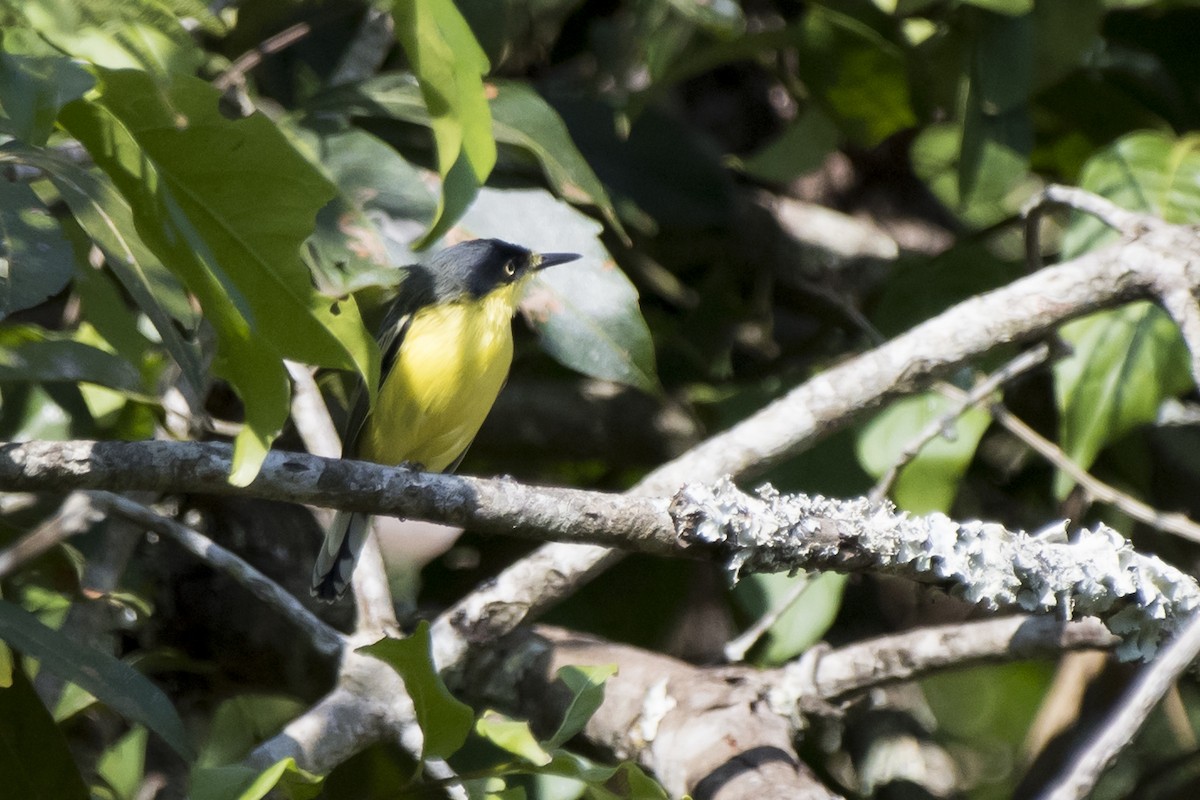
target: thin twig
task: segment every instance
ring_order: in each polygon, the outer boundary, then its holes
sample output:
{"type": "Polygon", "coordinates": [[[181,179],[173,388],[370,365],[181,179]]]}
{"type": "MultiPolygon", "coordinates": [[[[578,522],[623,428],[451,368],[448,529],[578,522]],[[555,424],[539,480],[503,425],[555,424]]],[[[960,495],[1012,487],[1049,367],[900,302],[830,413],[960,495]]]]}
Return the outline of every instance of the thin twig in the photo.
{"type": "Polygon", "coordinates": [[[1051,349],[1047,343],[1041,343],[1013,359],[980,382],[967,393],[954,398],[952,407],[930,423],[911,440],[889,469],[879,480],[868,495],[873,504],[881,501],[890,491],[901,470],[913,460],[927,444],[943,434],[965,412],[987,400],[999,387],[1041,364],[1049,358],[1051,349]]]}
{"type": "Polygon", "coordinates": [[[1200,614],[1195,614],[1175,639],[1156,660],[1146,666],[1136,682],[1121,700],[1117,708],[1080,755],[1071,759],[1067,773],[1042,796],[1043,800],[1081,800],[1090,794],[1104,771],[1135,738],[1134,733],[1140,729],[1152,710],[1171,686],[1200,653],[1200,614]]]}
{"type": "Polygon", "coordinates": [[[1181,513],[1161,511],[1100,480],[1075,463],[1060,447],[1043,437],[1016,416],[1001,403],[997,402],[989,406],[994,419],[1025,443],[1072,478],[1094,500],[1112,505],[1134,519],[1159,530],[1200,542],[1200,525],[1181,513]]]}
{"type": "Polygon", "coordinates": [[[110,492],[93,491],[86,493],[96,505],[176,541],[186,549],[213,567],[229,575],[259,599],[279,612],[307,634],[315,649],[323,654],[336,655],[345,648],[345,638],[309,611],[290,593],[238,556],[200,533],[141,504],[110,492]]]}
{"type": "Polygon", "coordinates": [[[260,44],[236,58],[227,69],[213,80],[213,86],[224,92],[234,85],[244,82],[246,73],[260,64],[264,57],[281,51],[297,43],[313,31],[309,22],[299,22],[269,37],[260,44]]]}
{"type": "Polygon", "coordinates": [[[96,511],[90,499],[82,492],[72,492],[63,502],[57,511],[24,536],[0,552],[0,578],[4,577],[22,564],[31,560],[69,538],[87,530],[97,518],[96,511]]]}

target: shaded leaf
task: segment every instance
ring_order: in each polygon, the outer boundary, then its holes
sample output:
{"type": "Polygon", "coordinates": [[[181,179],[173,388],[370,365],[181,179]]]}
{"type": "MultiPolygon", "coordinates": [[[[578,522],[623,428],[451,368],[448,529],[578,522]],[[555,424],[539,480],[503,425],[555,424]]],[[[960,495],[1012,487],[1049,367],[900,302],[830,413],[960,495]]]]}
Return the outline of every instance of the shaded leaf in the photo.
{"type": "MultiPolygon", "coordinates": [[[[70,244],[63,236],[60,228],[36,195],[27,185],[0,181],[0,320],[13,312],[35,306],[63,289],[70,280],[74,270],[74,257],[70,244]]],[[[0,161],[4,160],[4,153],[0,150],[0,161]]]]}
{"type": "Polygon", "coordinates": [[[151,250],[181,278],[198,299],[218,338],[216,370],[230,381],[243,400],[246,424],[235,443],[233,482],[243,484],[251,480],[288,413],[288,384],[281,356],[315,365],[359,371],[373,391],[378,379],[378,352],[352,301],[334,302],[316,293],[298,252],[317,211],[333,194],[333,186],[292,148],[278,130],[261,114],[233,122],[217,112],[218,91],[196,79],[177,76],[168,87],[156,87],[149,77],[138,72],[100,70],[100,90],[95,100],[74,102],[64,109],[59,121],[84,144],[130,204],[138,231],[151,250]]]}
{"type": "Polygon", "coordinates": [[[386,638],[357,650],[379,659],[390,666],[400,675],[413,702],[417,721],[424,735],[423,754],[428,757],[449,757],[461,747],[471,729],[473,713],[470,707],[455,698],[446,687],[433,665],[430,646],[431,642],[428,622],[422,621],[410,636],[402,640],[386,638]]]}
{"type": "MultiPolygon", "coordinates": [[[[75,764],[65,738],[36,693],[22,669],[16,668],[11,671],[12,682],[0,690],[0,772],[3,776],[5,796],[30,800],[84,800],[89,797],[89,791],[75,764]]],[[[3,632],[3,609],[0,609],[0,632],[3,632]]]]}
{"type": "Polygon", "coordinates": [[[438,170],[443,179],[442,195],[432,225],[416,248],[421,249],[442,236],[469,204],[474,192],[484,183],[496,162],[496,149],[491,130],[491,120],[482,81],[490,66],[468,25],[451,0],[413,0],[393,5],[397,36],[420,83],[436,145],[438,170]]]}
{"type": "Polygon", "coordinates": [[[197,760],[197,767],[226,765],[244,758],[254,746],[281,730],[284,725],[304,710],[303,704],[293,698],[274,695],[241,695],[224,701],[216,709],[208,733],[197,760]]]}
{"type": "Polygon", "coordinates": [[[737,164],[742,171],[756,179],[776,183],[786,183],[821,166],[825,159],[837,146],[838,136],[836,127],[826,114],[814,107],[805,111],[778,136],[764,147],[737,164]]]}
{"type": "Polygon", "coordinates": [[[127,361],[116,355],[58,333],[53,333],[31,326],[10,326],[0,331],[0,381],[45,383],[50,382],[63,382],[73,384],[84,382],[105,386],[132,395],[141,396],[142,380],[138,370],[127,361]]]}
{"type": "Polygon", "coordinates": [[[281,760],[260,771],[241,765],[196,768],[191,776],[189,797],[193,800],[260,800],[275,791],[292,800],[307,800],[321,796],[321,778],[299,768],[292,757],[281,760]]]}
{"type": "Polygon", "coordinates": [[[585,666],[569,666],[558,669],[557,678],[563,682],[571,693],[572,697],[559,728],[544,744],[549,749],[560,747],[581,731],[603,702],[605,681],[617,673],[617,665],[585,666]]]}
{"type": "Polygon", "coordinates": [[[186,761],[193,757],[182,721],[164,693],[135,669],[105,653],[86,646],[42,624],[36,617],[17,605],[0,599],[0,637],[16,650],[39,661],[42,667],[85,689],[110,708],[131,720],[143,724],[159,736],[186,761]]]}
{"type": "Polygon", "coordinates": [[[823,6],[815,6],[804,15],[797,48],[799,76],[829,115],[856,144],[874,146],[893,133],[916,124],[917,120],[911,104],[906,67],[900,50],[873,30],[850,16],[823,6]]]}
{"type": "Polygon", "coordinates": [[[184,383],[184,394],[195,411],[201,408],[206,382],[201,356],[194,333],[199,320],[181,284],[148,249],[137,234],[132,210],[128,202],[105,180],[54,154],[29,148],[15,148],[11,151],[15,159],[43,170],[84,231],[105,253],[109,267],[140,309],[152,323],[164,346],[179,366],[184,383]]]}
{"type": "Polygon", "coordinates": [[[496,92],[491,102],[494,133],[498,141],[524,148],[536,156],[551,185],[562,198],[574,204],[591,204],[598,208],[615,231],[628,241],[628,236],[618,217],[605,188],[576,147],[562,118],[531,86],[515,81],[494,81],[496,92]]]}
{"type": "Polygon", "coordinates": [[[649,392],[658,391],[653,344],[648,329],[638,307],[636,288],[617,267],[598,239],[599,224],[541,190],[485,190],[463,219],[460,227],[474,237],[495,237],[513,241],[542,252],[577,252],[583,256],[582,260],[542,271],[529,283],[520,308],[538,334],[543,349],[559,362],[586,375],[632,385],[649,392]]]}

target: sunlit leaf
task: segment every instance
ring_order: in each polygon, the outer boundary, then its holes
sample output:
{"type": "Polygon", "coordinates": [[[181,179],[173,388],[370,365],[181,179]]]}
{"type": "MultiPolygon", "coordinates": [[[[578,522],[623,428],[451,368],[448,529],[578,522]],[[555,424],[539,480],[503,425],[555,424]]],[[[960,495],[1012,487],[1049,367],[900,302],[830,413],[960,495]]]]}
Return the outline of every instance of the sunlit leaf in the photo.
{"type": "MultiPolygon", "coordinates": [[[[961,481],[974,456],[976,448],[992,417],[980,408],[972,408],[953,417],[940,435],[924,445],[916,456],[901,471],[890,494],[900,508],[914,513],[949,512],[961,481]]],[[[894,465],[913,440],[927,425],[945,418],[954,402],[936,391],[904,398],[893,403],[864,426],[858,438],[857,449],[859,460],[868,472],[878,479],[894,465]]]]}
{"type": "MultiPolygon", "coordinates": [[[[783,611],[769,628],[762,649],[756,653],[755,663],[767,666],[777,666],[787,663],[821,640],[832,625],[841,607],[846,576],[829,572],[808,576],[807,584],[789,608],[783,611]]],[[[783,573],[745,575],[733,590],[733,598],[755,620],[786,602],[798,578],[783,573]]]]}
{"type": "Polygon", "coordinates": [[[312,229],[314,215],[335,192],[329,182],[304,160],[262,114],[231,121],[217,111],[218,91],[199,80],[178,76],[166,87],[156,86],[149,77],[139,72],[100,70],[100,89],[94,99],[72,103],[64,109],[59,120],[79,139],[129,202],[139,234],[152,251],[181,278],[197,298],[218,336],[216,370],[234,386],[244,402],[246,423],[236,442],[232,482],[245,484],[255,475],[269,444],[281,428],[288,411],[288,384],[281,356],[320,366],[357,370],[373,388],[378,378],[378,353],[351,300],[336,302],[317,294],[300,257],[300,245],[312,229]]]}
{"type": "Polygon", "coordinates": [[[16,650],[39,661],[42,667],[85,689],[110,708],[133,721],[141,723],[159,736],[183,758],[189,760],[193,757],[182,721],[164,693],[145,677],[127,664],[44,625],[33,615],[19,606],[0,599],[0,637],[16,650]]]}
{"type": "Polygon", "coordinates": [[[683,17],[714,34],[725,37],[733,37],[745,31],[745,19],[739,3],[734,0],[667,0],[671,7],[683,17]]]}
{"type": "MultiPolygon", "coordinates": [[[[4,796],[37,800],[85,800],[89,793],[61,730],[51,717],[22,670],[17,668],[12,671],[10,684],[0,689],[0,773],[3,777],[4,796]]],[[[3,610],[0,608],[0,636],[3,631],[3,610]]]]}
{"type": "MultiPolygon", "coordinates": [[[[0,181],[0,320],[15,311],[35,306],[63,289],[70,280],[74,270],[74,257],[69,243],[63,236],[61,230],[37,196],[27,185],[0,181]]],[[[5,156],[0,151],[0,161],[5,156]]]]}
{"type": "Polygon", "coordinates": [[[418,724],[424,734],[423,752],[425,756],[446,758],[456,752],[462,745],[470,731],[474,714],[470,707],[458,700],[451,694],[434,668],[431,653],[431,641],[428,623],[423,621],[410,636],[402,640],[386,638],[357,650],[379,659],[394,669],[404,681],[406,690],[413,701],[418,724]]]}
{"type": "Polygon", "coordinates": [[[558,730],[544,743],[545,747],[552,749],[561,746],[581,731],[603,702],[605,682],[618,672],[615,664],[601,666],[565,666],[558,671],[557,678],[564,683],[571,693],[571,699],[558,730]]]}
{"type": "MultiPolygon", "coordinates": [[[[1066,324],[1059,333],[1072,348],[1072,353],[1054,365],[1055,394],[1060,413],[1061,445],[1075,463],[1087,469],[1101,450],[1138,426],[1154,421],[1163,399],[1180,394],[1192,386],[1187,349],[1176,326],[1162,310],[1147,302],[1136,302],[1116,310],[1095,314],[1066,324]]],[[[1064,497],[1075,482],[1060,471],[1055,480],[1056,496],[1064,497]]]]}
{"type": "Polygon", "coordinates": [[[535,766],[546,766],[554,759],[543,747],[531,731],[527,722],[512,719],[493,711],[486,711],[477,721],[475,725],[476,733],[501,749],[535,766]]]}
{"type": "Polygon", "coordinates": [[[484,183],[496,162],[496,150],[491,131],[491,119],[481,77],[491,69],[487,57],[452,0],[411,0],[393,5],[397,36],[420,83],[436,145],[438,170],[443,179],[442,196],[432,225],[419,244],[418,249],[441,237],[469,204],[475,190],[484,183]]]}
{"type": "Polygon", "coordinates": [[[107,783],[119,800],[136,800],[138,791],[145,777],[145,762],[148,733],[147,729],[141,726],[135,726],[127,733],[121,737],[100,755],[96,767],[98,775],[107,783]]]}
{"type": "Polygon", "coordinates": [[[175,72],[182,74],[192,73],[200,67],[204,56],[196,42],[170,9],[156,0],[26,0],[6,0],[5,5],[19,13],[25,23],[57,51],[109,68],[136,68],[160,74],[175,72]]]}

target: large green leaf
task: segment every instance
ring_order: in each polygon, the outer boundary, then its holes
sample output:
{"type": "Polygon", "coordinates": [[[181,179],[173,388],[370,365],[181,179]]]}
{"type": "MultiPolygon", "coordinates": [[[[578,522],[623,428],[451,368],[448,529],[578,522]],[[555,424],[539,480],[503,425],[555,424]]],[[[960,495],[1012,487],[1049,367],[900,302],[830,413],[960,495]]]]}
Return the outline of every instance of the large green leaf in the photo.
{"type": "Polygon", "coordinates": [[[84,645],[65,635],[44,625],[33,615],[19,606],[0,599],[0,637],[15,649],[38,660],[43,668],[83,688],[109,707],[133,721],[141,723],[159,736],[184,759],[191,760],[193,756],[182,721],[166,696],[161,690],[129,665],[107,654],[84,645]]]}
{"type": "Polygon", "coordinates": [[[428,622],[422,621],[411,635],[403,640],[386,638],[357,650],[379,659],[394,669],[403,680],[407,691],[413,701],[418,724],[424,735],[423,752],[424,756],[447,758],[461,747],[470,731],[474,715],[470,707],[458,700],[451,694],[434,668],[430,649],[431,641],[428,622]]]}
{"type": "MultiPolygon", "coordinates": [[[[901,471],[892,489],[891,496],[900,508],[914,513],[949,512],[961,480],[972,460],[977,446],[991,419],[988,413],[978,408],[971,408],[956,416],[942,434],[924,445],[918,454],[901,471]]],[[[916,436],[928,425],[944,417],[953,405],[953,401],[935,391],[900,399],[876,416],[862,429],[857,442],[858,457],[865,470],[878,479],[891,468],[916,436]]]]}
{"type": "MultiPolygon", "coordinates": [[[[1072,346],[1072,355],[1054,364],[1055,393],[1060,415],[1061,445],[1074,462],[1086,469],[1103,448],[1136,427],[1153,421],[1163,400],[1186,391],[1192,384],[1187,350],[1176,326],[1163,311],[1147,302],[1137,302],[1113,311],[1097,313],[1068,324],[1061,329],[1061,337],[1072,346]]],[[[1061,471],[1056,477],[1055,488],[1058,497],[1065,496],[1075,482],[1061,471]]]]}
{"type": "MultiPolygon", "coordinates": [[[[1102,449],[1137,426],[1153,420],[1162,401],[1192,387],[1187,350],[1176,327],[1160,309],[1147,303],[1136,303],[1117,310],[1096,314],[1066,325],[1060,333],[1072,346],[1073,354],[1055,365],[1054,374],[1063,448],[1080,465],[1087,468],[1102,449]]],[[[1191,136],[1178,139],[1162,133],[1142,132],[1125,136],[1087,162],[1081,176],[1080,185],[1129,209],[1151,213],[1172,222],[1192,224],[1200,220],[1200,136],[1191,136]]],[[[1063,238],[1064,258],[1075,257],[1109,241],[1116,235],[1092,217],[1074,214],[1063,238]]],[[[1059,473],[1055,488],[1060,497],[1074,485],[1068,476],[1059,473]]]]}
{"type": "Polygon", "coordinates": [[[600,225],[542,190],[483,190],[459,226],[474,237],[494,237],[512,241],[542,252],[572,251],[584,256],[580,261],[542,271],[529,285],[520,307],[538,334],[543,349],[562,364],[590,376],[624,383],[652,392],[658,390],[653,343],[638,306],[636,288],[616,266],[598,238],[600,225]]]}
{"type": "Polygon", "coordinates": [[[754,658],[755,663],[766,666],[778,666],[791,661],[822,639],[833,624],[842,606],[842,599],[847,577],[837,573],[828,572],[799,578],[782,573],[755,574],[743,577],[733,589],[733,598],[752,618],[757,619],[788,602],[798,580],[807,580],[807,584],[789,606],[780,613],[768,630],[764,645],[754,658]]]}
{"type": "Polygon", "coordinates": [[[373,388],[378,380],[378,352],[352,301],[336,302],[317,294],[300,257],[300,244],[312,230],[315,213],[335,193],[332,184],[295,151],[275,126],[260,113],[243,120],[228,120],[218,112],[218,92],[200,80],[176,76],[168,86],[158,86],[144,73],[99,69],[99,90],[94,98],[67,105],[59,120],[81,142],[129,202],[142,241],[194,292],[218,336],[217,371],[229,380],[244,401],[246,426],[237,439],[232,480],[240,484],[251,480],[288,413],[288,386],[282,357],[322,366],[357,370],[373,388]]]}
{"type": "MultiPolygon", "coordinates": [[[[1147,212],[1174,223],[1193,224],[1200,222],[1200,135],[1195,134],[1177,138],[1165,133],[1145,131],[1124,136],[1091,158],[1085,165],[1079,180],[1080,187],[1100,195],[1129,210],[1147,212]]],[[[1117,234],[1093,216],[1077,213],[1072,218],[1063,238],[1063,258],[1073,258],[1116,238],[1117,234]]]]}
{"type": "Polygon", "coordinates": [[[165,347],[180,367],[185,396],[197,411],[202,407],[205,379],[201,356],[195,334],[198,318],[182,286],[145,245],[137,233],[130,204],[106,180],[50,152],[10,145],[0,152],[0,160],[8,157],[43,170],[84,231],[105,252],[109,267],[133,300],[153,325],[165,347]]]}
{"type": "Polygon", "coordinates": [[[496,149],[491,130],[491,118],[482,81],[490,66],[487,57],[452,0],[409,0],[393,5],[397,36],[420,83],[437,149],[438,170],[443,179],[443,190],[437,213],[419,248],[441,237],[457,219],[457,215],[468,206],[474,192],[484,183],[496,162],[496,149]]]}
{"type": "MultiPolygon", "coordinates": [[[[74,270],[74,258],[70,244],[63,236],[61,230],[34,192],[26,185],[0,181],[0,321],[15,311],[32,307],[62,290],[70,280],[74,270]]],[[[0,161],[5,157],[0,151],[0,161]]]]}
{"type": "Polygon", "coordinates": [[[557,677],[571,693],[571,698],[561,723],[555,733],[544,743],[547,748],[559,748],[582,730],[604,701],[604,683],[617,673],[617,665],[585,666],[568,665],[559,669],[557,677]]]}
{"type": "Polygon", "coordinates": [[[83,800],[90,796],[61,731],[34,690],[23,670],[18,668],[11,670],[12,682],[0,690],[0,773],[3,777],[5,796],[30,800],[83,800]]]}
{"type": "Polygon", "coordinates": [[[29,144],[40,146],[46,143],[59,111],[63,105],[82,96],[94,83],[93,77],[74,61],[63,56],[28,56],[0,53],[0,104],[8,120],[11,134],[29,144]]]}

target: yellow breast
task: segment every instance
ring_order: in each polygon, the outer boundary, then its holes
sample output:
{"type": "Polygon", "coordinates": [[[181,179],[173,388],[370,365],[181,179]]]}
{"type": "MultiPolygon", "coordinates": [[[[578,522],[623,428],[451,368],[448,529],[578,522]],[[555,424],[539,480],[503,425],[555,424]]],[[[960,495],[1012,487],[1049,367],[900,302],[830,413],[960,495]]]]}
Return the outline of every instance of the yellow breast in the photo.
{"type": "Polygon", "coordinates": [[[500,290],[490,294],[481,302],[443,304],[422,309],[414,315],[392,368],[383,381],[375,409],[365,423],[356,448],[359,456],[379,463],[396,464],[406,461],[421,464],[427,469],[440,472],[452,464],[474,439],[505,381],[512,361],[511,319],[513,312],[512,291],[500,290]]]}

